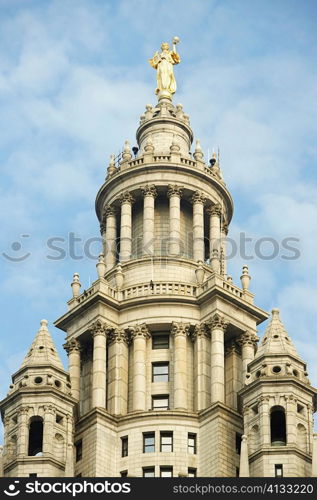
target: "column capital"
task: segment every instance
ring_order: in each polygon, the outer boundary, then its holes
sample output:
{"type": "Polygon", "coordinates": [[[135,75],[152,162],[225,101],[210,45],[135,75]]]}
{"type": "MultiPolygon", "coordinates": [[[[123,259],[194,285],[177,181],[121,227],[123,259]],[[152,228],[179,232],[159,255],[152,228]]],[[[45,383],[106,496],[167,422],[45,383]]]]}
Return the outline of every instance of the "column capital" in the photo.
{"type": "Polygon", "coordinates": [[[171,335],[172,333],[175,337],[178,336],[185,336],[189,335],[189,331],[190,325],[189,323],[175,322],[172,323],[171,331],[171,335]]]}
{"type": "Polygon", "coordinates": [[[91,325],[89,330],[93,337],[95,337],[99,335],[101,335],[105,336],[107,333],[109,329],[109,326],[105,323],[103,323],[99,320],[97,320],[91,325]]]}
{"type": "Polygon", "coordinates": [[[194,342],[199,338],[205,338],[209,337],[208,331],[205,324],[203,323],[199,324],[197,324],[194,326],[194,330],[191,336],[192,341],[194,342]]]}
{"type": "Polygon", "coordinates": [[[21,406],[23,407],[19,408],[17,413],[22,416],[23,415],[28,415],[29,411],[32,408],[28,406],[21,406]]]}
{"type": "Polygon", "coordinates": [[[151,196],[155,198],[158,195],[157,190],[155,185],[146,185],[140,187],[142,193],[144,197],[147,196],[151,196]]]}
{"type": "Polygon", "coordinates": [[[54,415],[56,412],[56,410],[54,406],[52,405],[45,405],[43,406],[44,412],[44,416],[47,415],[54,415]]]}
{"type": "Polygon", "coordinates": [[[167,196],[169,197],[173,196],[177,196],[181,197],[182,195],[182,187],[177,185],[168,185],[167,196]]]}
{"type": "Polygon", "coordinates": [[[223,331],[224,333],[226,330],[228,325],[228,321],[225,320],[224,316],[222,316],[217,313],[215,313],[209,320],[207,323],[208,327],[209,327],[210,331],[217,329],[219,329],[223,331]]]}
{"type": "Polygon", "coordinates": [[[119,198],[119,201],[121,205],[125,203],[128,203],[132,205],[134,202],[135,201],[133,196],[132,196],[130,192],[126,191],[124,193],[123,192],[119,198]]]}
{"type": "Polygon", "coordinates": [[[191,198],[191,203],[193,204],[198,203],[205,204],[206,200],[206,199],[201,192],[197,191],[195,191],[191,198]]]}
{"type": "Polygon", "coordinates": [[[131,333],[131,337],[134,341],[135,338],[142,337],[146,339],[151,337],[150,332],[146,324],[139,324],[141,325],[136,325],[130,328],[129,329],[131,333]]]}
{"type": "Polygon", "coordinates": [[[66,350],[68,357],[69,355],[69,354],[75,351],[81,351],[81,345],[77,338],[73,338],[68,340],[67,340],[65,344],[63,344],[63,348],[66,350]]]}
{"type": "Polygon", "coordinates": [[[124,343],[128,344],[128,339],[129,341],[128,334],[124,329],[118,328],[116,328],[112,330],[111,331],[109,335],[109,342],[110,344],[115,343],[124,343]]]}
{"type": "Polygon", "coordinates": [[[233,354],[240,354],[240,350],[239,345],[235,340],[232,340],[232,341],[225,345],[225,355],[227,356],[233,354]]]}
{"type": "Polygon", "coordinates": [[[222,225],[221,231],[226,235],[228,235],[229,225],[227,222],[224,222],[222,225]]]}
{"type": "Polygon", "coordinates": [[[221,206],[218,202],[217,204],[213,204],[211,207],[207,208],[207,213],[211,216],[216,216],[221,217],[222,211],[221,206]]]}
{"type": "Polygon", "coordinates": [[[102,220],[105,220],[107,217],[116,215],[117,210],[116,209],[114,206],[108,205],[104,208],[102,220]]]}
{"type": "Polygon", "coordinates": [[[254,333],[247,330],[245,330],[237,339],[237,343],[242,346],[248,345],[254,347],[256,347],[258,340],[259,342],[259,337],[255,334],[254,333]]]}

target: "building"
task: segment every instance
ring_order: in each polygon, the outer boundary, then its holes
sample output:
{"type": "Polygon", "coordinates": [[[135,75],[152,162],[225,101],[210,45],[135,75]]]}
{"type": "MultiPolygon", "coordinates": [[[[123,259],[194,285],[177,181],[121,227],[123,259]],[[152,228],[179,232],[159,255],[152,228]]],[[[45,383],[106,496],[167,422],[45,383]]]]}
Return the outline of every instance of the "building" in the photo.
{"type": "Polygon", "coordinates": [[[97,264],[97,279],[82,293],[79,275],[74,273],[68,311],[54,324],[67,334],[65,346],[69,361],[68,372],[62,365],[44,320],[21,367],[13,376],[8,395],[0,404],[5,430],[2,466],[4,476],[138,476],[200,476],[204,477],[247,476],[317,476],[317,436],[313,436],[313,413],[316,408],[316,391],[309,383],[305,362],[300,358],[275,309],[264,337],[258,349],[257,325],[268,319],[268,314],[254,303],[254,296],[249,290],[250,277],[247,266],[243,267],[240,287],[233,283],[226,269],[226,238],[233,212],[233,201],[224,181],[216,154],[207,165],[198,140],[192,155],[193,131],[181,104],[173,105],[172,92],[164,82],[166,70],[171,77],[172,63],[166,68],[153,58],[152,64],[158,71],[158,101],[155,107],[147,105],[136,133],[138,147],[131,150],[127,140],[120,158],[111,157],[106,179],[97,194],[96,207],[104,248],[97,264]]]}

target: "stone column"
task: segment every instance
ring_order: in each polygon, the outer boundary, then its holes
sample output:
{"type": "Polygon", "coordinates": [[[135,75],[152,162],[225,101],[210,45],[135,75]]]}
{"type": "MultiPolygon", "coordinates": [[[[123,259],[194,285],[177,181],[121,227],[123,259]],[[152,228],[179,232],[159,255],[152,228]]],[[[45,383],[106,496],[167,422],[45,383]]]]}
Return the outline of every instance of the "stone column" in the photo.
{"type": "Polygon", "coordinates": [[[109,379],[108,384],[108,412],[114,415],[123,415],[127,413],[128,393],[128,337],[126,332],[121,329],[116,329],[111,332],[110,337],[109,349],[108,368],[109,379]]]}
{"type": "Polygon", "coordinates": [[[150,335],[147,327],[144,323],[143,325],[138,325],[132,329],[133,349],[133,411],[146,411],[146,342],[150,335]]]}
{"type": "Polygon", "coordinates": [[[225,403],[225,381],[224,358],[224,336],[228,323],[223,317],[216,313],[211,319],[208,325],[211,333],[211,403],[218,401],[225,403]]]}
{"type": "Polygon", "coordinates": [[[45,405],[44,408],[44,417],[43,440],[43,454],[45,455],[53,453],[53,437],[54,431],[55,417],[56,409],[51,405],[45,405]]]}
{"type": "Polygon", "coordinates": [[[155,198],[157,195],[157,191],[154,185],[148,185],[141,188],[144,198],[143,221],[143,243],[142,254],[148,256],[154,256],[154,239],[155,235],[154,230],[154,219],[155,215],[154,212],[155,198]]]}
{"type": "Polygon", "coordinates": [[[74,457],[73,434],[73,419],[71,415],[66,415],[66,449],[65,472],[65,477],[74,477],[74,457]]]}
{"type": "Polygon", "coordinates": [[[209,384],[207,388],[207,367],[208,369],[207,360],[207,342],[208,334],[204,324],[195,325],[194,332],[192,336],[194,343],[194,357],[195,383],[194,388],[195,410],[199,411],[207,407],[209,403],[209,384]]]}
{"type": "Polygon", "coordinates": [[[192,197],[193,211],[193,257],[195,261],[205,261],[205,255],[204,232],[204,208],[205,198],[197,190],[192,197]]]}
{"type": "Polygon", "coordinates": [[[101,227],[102,236],[103,240],[103,252],[107,271],[111,269],[116,265],[117,255],[117,230],[116,211],[114,207],[108,206],[105,210],[103,217],[103,221],[101,227]]]}
{"type": "Polygon", "coordinates": [[[246,379],[246,375],[248,372],[248,364],[254,359],[255,351],[256,344],[259,339],[255,334],[250,332],[246,330],[245,332],[241,334],[237,341],[241,347],[242,353],[242,381],[244,386],[246,379]]]}
{"type": "Polygon", "coordinates": [[[169,198],[169,222],[170,232],[169,239],[170,237],[169,252],[169,256],[179,257],[181,255],[180,236],[180,201],[182,190],[179,186],[175,185],[169,185],[167,194],[169,198]]]}
{"type": "Polygon", "coordinates": [[[221,254],[220,256],[221,260],[220,265],[221,263],[221,267],[220,271],[221,273],[225,278],[227,275],[227,255],[226,240],[228,233],[228,224],[224,223],[223,222],[221,229],[221,248],[220,252],[221,254]]]}
{"type": "Polygon", "coordinates": [[[317,433],[315,433],[313,434],[312,453],[312,470],[311,477],[317,477],[317,433]]]}
{"type": "Polygon", "coordinates": [[[248,447],[247,437],[248,436],[244,435],[242,437],[241,445],[240,460],[239,477],[250,477],[249,470],[248,447]]]}
{"type": "Polygon", "coordinates": [[[297,399],[292,395],[288,396],[285,396],[286,404],[285,412],[286,422],[286,440],[287,444],[291,444],[296,445],[297,437],[296,419],[297,411],[297,399]]]}
{"type": "Polygon", "coordinates": [[[269,446],[271,442],[270,421],[269,396],[261,396],[259,404],[260,427],[261,437],[261,446],[269,446]]]}
{"type": "Polygon", "coordinates": [[[182,323],[173,323],[172,326],[171,332],[174,336],[174,409],[187,410],[188,406],[187,399],[187,336],[189,332],[189,325],[182,323]]]}
{"type": "Polygon", "coordinates": [[[106,344],[107,340],[106,331],[106,326],[99,321],[98,321],[92,325],[91,331],[93,338],[93,356],[92,379],[92,408],[99,407],[106,408],[106,344]]]}
{"type": "Polygon", "coordinates": [[[214,204],[216,205],[211,206],[207,211],[210,216],[209,233],[209,248],[210,260],[213,270],[218,273],[220,272],[220,260],[221,238],[220,224],[221,216],[221,206],[218,204],[214,204]]]}
{"type": "Polygon", "coordinates": [[[28,447],[29,431],[29,427],[28,423],[29,417],[28,413],[30,407],[24,406],[19,409],[18,418],[18,425],[17,448],[17,455],[20,457],[24,457],[28,455],[28,447]]]}
{"type": "Polygon", "coordinates": [[[121,208],[121,219],[120,242],[120,262],[124,262],[131,259],[132,249],[132,206],[134,199],[129,192],[125,192],[120,198],[121,208]]]}
{"type": "Polygon", "coordinates": [[[232,408],[237,409],[237,395],[238,391],[242,388],[241,377],[241,367],[240,363],[241,359],[240,354],[240,349],[236,342],[235,343],[234,338],[230,343],[226,345],[225,352],[225,371],[226,375],[225,380],[226,383],[225,388],[225,396],[226,404],[232,408]]]}
{"type": "Polygon", "coordinates": [[[78,339],[72,338],[66,342],[63,346],[67,353],[68,357],[68,362],[69,370],[71,385],[71,393],[73,398],[78,402],[80,398],[80,352],[81,348],[80,347],[80,343],[78,339]]]}

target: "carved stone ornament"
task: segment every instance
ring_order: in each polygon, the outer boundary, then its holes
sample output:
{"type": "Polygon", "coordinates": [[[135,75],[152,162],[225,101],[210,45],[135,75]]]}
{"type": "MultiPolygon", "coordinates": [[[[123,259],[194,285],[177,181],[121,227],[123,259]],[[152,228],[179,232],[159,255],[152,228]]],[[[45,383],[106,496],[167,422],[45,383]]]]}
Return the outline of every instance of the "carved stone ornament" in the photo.
{"type": "Polygon", "coordinates": [[[189,335],[189,332],[190,324],[186,323],[178,322],[173,322],[172,325],[171,329],[171,333],[175,336],[176,336],[180,335],[185,336],[189,335]]]}
{"type": "Polygon", "coordinates": [[[168,189],[167,193],[168,197],[174,196],[178,196],[181,197],[182,193],[182,187],[177,185],[168,185],[168,189]]]}
{"type": "Polygon", "coordinates": [[[73,338],[69,340],[64,344],[63,343],[63,347],[66,351],[68,355],[71,353],[75,351],[80,351],[81,349],[81,345],[79,341],[77,339],[73,338]]]}
{"type": "Polygon", "coordinates": [[[148,185],[144,186],[140,186],[142,187],[140,188],[144,197],[147,196],[149,196],[156,197],[158,193],[157,192],[156,187],[153,185],[148,185]]]}
{"type": "Polygon", "coordinates": [[[150,333],[148,328],[146,324],[142,324],[140,325],[136,325],[130,328],[129,329],[131,333],[131,338],[134,339],[138,337],[142,337],[146,339],[149,338],[150,338],[150,333]]]}
{"type": "Polygon", "coordinates": [[[222,213],[221,205],[219,204],[215,204],[213,205],[207,209],[207,213],[211,216],[216,216],[221,217],[222,213]]]}
{"type": "Polygon", "coordinates": [[[195,191],[195,192],[191,198],[191,200],[192,204],[199,203],[205,204],[206,199],[203,195],[203,194],[198,191],[195,191]]]}
{"type": "Polygon", "coordinates": [[[120,196],[119,200],[121,204],[127,203],[132,204],[133,204],[135,200],[134,199],[132,195],[127,191],[120,196]]]}
{"type": "Polygon", "coordinates": [[[228,321],[225,320],[225,318],[217,313],[213,315],[207,323],[209,328],[211,331],[215,329],[221,329],[224,333],[226,330],[228,325],[228,321]]]}

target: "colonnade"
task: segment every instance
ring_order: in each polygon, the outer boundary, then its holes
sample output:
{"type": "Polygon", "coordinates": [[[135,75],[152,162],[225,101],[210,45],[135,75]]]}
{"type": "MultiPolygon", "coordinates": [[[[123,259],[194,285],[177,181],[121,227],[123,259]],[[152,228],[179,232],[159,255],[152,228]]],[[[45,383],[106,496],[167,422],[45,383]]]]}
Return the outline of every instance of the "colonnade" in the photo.
{"type": "MultiPolygon", "coordinates": [[[[226,271],[221,263],[221,258],[225,251],[226,224],[222,221],[223,215],[220,204],[211,205],[206,211],[204,207],[207,199],[197,190],[190,198],[193,208],[193,260],[205,262],[205,242],[204,219],[205,213],[210,216],[209,231],[209,257],[215,271],[226,271]]],[[[130,260],[132,255],[132,209],[135,199],[130,192],[126,191],[119,197],[120,211],[120,256],[117,255],[116,241],[118,233],[116,213],[118,209],[114,205],[105,207],[101,225],[101,230],[103,241],[103,251],[105,258],[106,269],[109,270],[116,265],[117,257],[122,262],[130,260]]],[[[169,256],[174,257],[180,256],[181,234],[181,198],[183,194],[183,187],[176,185],[167,185],[167,196],[169,200],[169,256]]],[[[158,193],[154,184],[141,187],[143,198],[143,222],[142,255],[154,256],[155,199],[158,193]]]]}
{"type": "MultiPolygon", "coordinates": [[[[130,328],[128,332],[118,329],[114,329],[97,321],[90,329],[93,340],[91,406],[107,408],[111,414],[124,414],[128,412],[128,344],[132,344],[131,348],[133,359],[131,379],[132,383],[132,392],[129,396],[131,398],[133,411],[144,411],[148,409],[146,405],[147,393],[146,365],[149,361],[147,345],[151,337],[150,328],[145,324],[137,325],[130,328]],[[109,350],[107,358],[107,346],[109,350]],[[107,359],[109,364],[107,370],[107,359]]],[[[173,338],[173,362],[169,365],[173,373],[173,409],[188,410],[188,377],[194,375],[195,409],[200,410],[208,406],[208,401],[212,404],[218,402],[225,403],[225,334],[228,323],[224,317],[216,313],[206,323],[197,325],[192,329],[189,324],[180,322],[172,322],[170,333],[173,338]],[[187,364],[187,339],[189,335],[194,343],[194,374],[190,375],[187,364]],[[210,379],[210,386],[206,387],[207,371],[210,379]],[[208,343],[210,343],[209,360],[207,359],[208,343]]],[[[72,339],[64,345],[69,357],[69,369],[72,387],[72,395],[78,402],[80,397],[79,390],[80,366],[80,349],[78,340],[72,339]]],[[[241,343],[242,365],[245,374],[249,362],[254,358],[255,335],[245,331],[239,338],[238,342],[241,343]]]]}

